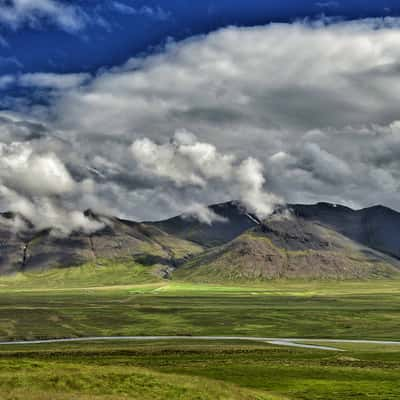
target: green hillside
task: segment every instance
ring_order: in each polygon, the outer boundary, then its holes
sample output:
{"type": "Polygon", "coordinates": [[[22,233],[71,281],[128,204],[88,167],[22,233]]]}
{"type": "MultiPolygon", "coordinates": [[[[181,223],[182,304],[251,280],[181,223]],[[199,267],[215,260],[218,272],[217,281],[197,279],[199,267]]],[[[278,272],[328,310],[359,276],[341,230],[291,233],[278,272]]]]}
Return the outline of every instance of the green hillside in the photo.
{"type": "Polygon", "coordinates": [[[391,257],[364,247],[325,227],[313,224],[300,220],[281,220],[267,222],[263,225],[246,232],[227,244],[204,252],[194,257],[173,273],[173,278],[196,282],[236,282],[267,281],[273,279],[319,279],[323,280],[336,279],[342,280],[349,279],[362,279],[391,278],[399,275],[399,262],[391,257]]]}

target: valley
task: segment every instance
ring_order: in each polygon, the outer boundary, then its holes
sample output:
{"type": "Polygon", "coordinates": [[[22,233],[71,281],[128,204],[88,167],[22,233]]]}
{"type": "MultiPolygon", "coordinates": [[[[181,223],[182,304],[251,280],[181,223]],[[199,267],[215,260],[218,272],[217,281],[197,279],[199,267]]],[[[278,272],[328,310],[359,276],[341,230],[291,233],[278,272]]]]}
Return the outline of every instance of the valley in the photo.
{"type": "Polygon", "coordinates": [[[397,399],[400,394],[395,383],[400,377],[400,291],[399,262],[391,242],[385,242],[379,226],[387,224],[394,230],[393,215],[378,214],[378,229],[365,224],[358,212],[331,205],[293,206],[289,215],[278,212],[263,222],[245,213],[237,203],[226,203],[210,207],[226,220],[207,225],[182,217],[160,222],[137,223],[88,213],[89,217],[106,223],[102,231],[88,235],[81,231],[61,238],[47,232],[10,233],[3,220],[1,233],[3,240],[0,282],[0,342],[21,342],[10,345],[0,344],[0,398],[7,400],[46,400],[205,399],[293,400],[302,399],[344,400],[349,398],[362,399],[397,399]],[[23,264],[14,249],[23,249],[23,264]]]}
{"type": "Polygon", "coordinates": [[[133,285],[50,289],[36,288],[0,289],[0,340],[25,340],[97,336],[207,335],[218,336],[251,336],[289,338],[364,339],[397,340],[400,329],[400,294],[397,290],[400,282],[396,280],[361,282],[276,282],[269,285],[237,286],[222,286],[164,282],[133,285]]]}
{"type": "Polygon", "coordinates": [[[306,399],[346,400],[351,392],[354,399],[396,399],[400,394],[397,383],[400,376],[400,346],[362,343],[339,343],[340,339],[398,340],[400,329],[400,305],[399,280],[362,281],[274,281],[270,283],[241,286],[198,284],[179,282],[152,282],[119,286],[63,287],[48,289],[34,285],[7,287],[3,279],[0,294],[0,341],[31,340],[88,336],[177,335],[176,340],[161,339],[150,341],[106,341],[5,346],[0,345],[0,398],[9,400],[36,399],[116,400],[131,399],[267,399],[271,400],[306,399]],[[344,351],[326,351],[322,349],[287,347],[271,343],[234,340],[196,340],[195,336],[226,336],[299,337],[311,340],[305,344],[334,347],[344,351]],[[319,342],[321,338],[332,339],[332,343],[319,342]]]}

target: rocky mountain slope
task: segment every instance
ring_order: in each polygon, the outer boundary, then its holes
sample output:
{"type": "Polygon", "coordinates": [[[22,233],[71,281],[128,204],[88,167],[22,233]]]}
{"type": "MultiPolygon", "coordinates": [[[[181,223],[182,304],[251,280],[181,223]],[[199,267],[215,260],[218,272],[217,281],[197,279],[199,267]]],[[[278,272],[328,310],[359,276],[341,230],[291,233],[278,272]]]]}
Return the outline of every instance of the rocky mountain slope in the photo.
{"type": "Polygon", "coordinates": [[[380,206],[376,206],[359,210],[353,210],[347,207],[326,203],[319,203],[315,205],[291,205],[290,207],[296,215],[310,221],[315,221],[337,231],[359,243],[372,248],[394,256],[400,259],[400,213],[386,207],[380,206]]]}
{"type": "Polygon", "coordinates": [[[22,217],[11,213],[0,214],[0,274],[74,266],[98,260],[135,261],[145,266],[159,265],[162,277],[210,282],[236,280],[261,280],[281,278],[349,279],[395,276],[400,269],[400,214],[384,207],[374,207],[357,211],[341,206],[325,203],[313,205],[293,205],[277,210],[275,214],[263,221],[250,214],[237,202],[230,202],[211,206],[211,210],[222,218],[209,225],[203,224],[192,218],[181,216],[155,223],[140,223],[102,216],[90,211],[85,212],[87,217],[104,223],[104,228],[92,234],[76,232],[66,237],[59,237],[50,229],[38,231],[22,217]],[[25,229],[16,229],[22,223],[25,229]]]}
{"type": "Polygon", "coordinates": [[[209,206],[210,210],[220,217],[222,221],[215,221],[211,224],[202,223],[195,219],[185,216],[179,216],[163,221],[151,223],[153,226],[158,227],[168,233],[183,239],[192,241],[206,247],[212,247],[226,243],[234,239],[242,233],[258,224],[259,221],[257,217],[247,212],[244,207],[237,202],[229,202],[209,206]]]}
{"type": "Polygon", "coordinates": [[[31,226],[17,232],[12,228],[14,219],[18,217],[12,214],[3,214],[0,220],[0,273],[6,273],[36,269],[45,269],[55,267],[67,267],[74,266],[98,259],[133,259],[145,265],[159,264],[171,267],[186,257],[202,250],[199,245],[170,235],[153,226],[109,217],[100,216],[88,211],[86,216],[106,222],[104,228],[92,234],[87,234],[83,232],[76,232],[66,237],[56,236],[50,229],[38,232],[31,226]]]}
{"type": "Polygon", "coordinates": [[[232,241],[199,254],[189,261],[176,272],[176,277],[193,281],[210,282],[241,281],[247,281],[289,278],[322,279],[362,279],[369,278],[390,277],[398,274],[400,263],[397,259],[364,246],[346,237],[339,233],[316,222],[311,222],[299,217],[286,215],[282,216],[275,215],[243,233],[232,241]]]}

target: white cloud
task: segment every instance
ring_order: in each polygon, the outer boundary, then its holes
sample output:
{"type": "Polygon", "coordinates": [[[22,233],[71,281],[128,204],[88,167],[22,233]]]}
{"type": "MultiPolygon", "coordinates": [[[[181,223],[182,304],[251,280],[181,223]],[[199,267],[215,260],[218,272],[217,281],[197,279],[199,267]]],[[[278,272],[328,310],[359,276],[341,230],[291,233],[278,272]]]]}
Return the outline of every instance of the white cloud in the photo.
{"type": "Polygon", "coordinates": [[[239,185],[239,199],[247,208],[251,212],[261,218],[265,218],[272,214],[276,206],[284,201],[274,194],[265,191],[264,187],[266,182],[263,173],[263,165],[256,159],[252,158],[248,158],[241,163],[237,170],[237,174],[239,185]]]}
{"type": "Polygon", "coordinates": [[[63,75],[51,73],[28,73],[21,75],[18,79],[18,84],[21,86],[62,90],[70,89],[81,85],[85,83],[90,78],[89,74],[82,73],[74,74],[63,74],[63,75]]]}
{"type": "Polygon", "coordinates": [[[58,104],[60,118],[66,127],[78,129],[84,134],[90,132],[124,135],[133,127],[136,131],[146,135],[158,134],[165,135],[183,127],[196,132],[213,130],[207,135],[212,138],[217,130],[228,137],[230,128],[260,130],[293,129],[308,129],[369,123],[389,123],[397,117],[396,103],[399,99],[400,88],[396,78],[396,66],[400,56],[397,44],[400,39],[400,30],[392,28],[375,29],[370,21],[365,23],[342,24],[317,28],[299,24],[289,25],[280,24],[246,29],[228,28],[207,36],[169,45],[165,53],[141,59],[133,59],[122,68],[102,73],[84,90],[68,96],[58,104]]]}
{"type": "Polygon", "coordinates": [[[137,9],[126,4],[117,1],[113,1],[115,2],[112,2],[112,8],[117,11],[123,14],[133,15],[137,14],[137,9]]]}
{"type": "MultiPolygon", "coordinates": [[[[271,192],[291,202],[331,201],[356,206],[364,206],[379,202],[399,209],[400,159],[400,115],[398,108],[400,100],[400,27],[398,19],[385,19],[327,25],[283,24],[249,28],[230,28],[177,43],[172,43],[160,54],[130,60],[121,67],[101,71],[95,76],[60,87],[50,107],[36,106],[18,117],[0,114],[1,141],[9,145],[14,141],[28,142],[34,154],[54,154],[69,172],[75,183],[75,191],[62,195],[62,206],[74,210],[88,207],[135,219],[157,219],[173,215],[196,205],[235,199],[242,200],[254,212],[267,215],[277,198],[271,192]]],[[[56,75],[51,82],[63,82],[66,77],[56,75]]],[[[42,88],[43,82],[29,82],[42,88]]]]}
{"type": "Polygon", "coordinates": [[[11,75],[2,75],[4,76],[0,76],[0,89],[5,89],[14,83],[15,83],[15,77],[11,75]]]}
{"type": "Polygon", "coordinates": [[[8,186],[30,195],[61,195],[69,192],[74,189],[74,181],[63,164],[56,155],[51,153],[45,154],[41,154],[34,153],[33,149],[28,145],[20,143],[15,143],[11,145],[0,145],[0,179],[8,186]]]}
{"type": "Polygon", "coordinates": [[[156,7],[144,6],[137,8],[115,0],[112,4],[112,8],[120,13],[128,15],[134,15],[145,16],[156,20],[163,21],[170,19],[171,14],[159,6],[156,7]]]}
{"type": "Polygon", "coordinates": [[[69,32],[75,32],[81,30],[85,24],[85,20],[83,12],[76,6],[66,4],[56,0],[11,0],[0,2],[0,23],[9,27],[15,30],[19,29],[22,25],[28,25],[34,28],[40,27],[44,19],[50,20],[56,25],[69,32]]]}
{"type": "MultiPolygon", "coordinates": [[[[220,153],[214,145],[197,141],[195,135],[185,132],[177,132],[171,142],[159,145],[148,139],[140,139],[135,141],[131,147],[132,154],[140,170],[147,175],[164,179],[175,184],[178,188],[194,186],[206,191],[214,183],[220,193],[229,193],[232,199],[239,200],[251,211],[263,219],[272,213],[274,208],[281,200],[275,195],[265,192],[265,179],[263,175],[263,166],[257,159],[249,158],[240,162],[233,155],[220,153]]],[[[190,214],[197,214],[200,220],[210,223],[216,217],[195,203],[190,206],[190,214]]]]}
{"type": "Polygon", "coordinates": [[[162,145],[158,145],[148,139],[140,139],[135,141],[131,148],[133,155],[143,172],[153,174],[160,177],[165,177],[173,181],[177,186],[192,185],[201,187],[206,185],[207,180],[214,179],[229,180],[232,173],[233,164],[235,160],[235,156],[228,154],[221,154],[214,145],[207,143],[197,141],[196,136],[185,131],[178,131],[171,142],[162,145]]]}
{"type": "Polygon", "coordinates": [[[229,221],[226,218],[222,217],[214,212],[214,211],[203,204],[194,203],[188,207],[183,211],[182,217],[185,219],[196,219],[200,222],[204,224],[211,225],[215,222],[225,222],[229,221]]]}
{"type": "MultiPolygon", "coordinates": [[[[10,145],[0,144],[0,202],[8,204],[8,210],[21,214],[35,225],[38,229],[42,229],[51,227],[55,229],[55,234],[67,234],[74,230],[83,230],[88,232],[99,229],[105,225],[86,218],[81,210],[69,209],[66,196],[73,194],[79,196],[82,191],[86,192],[88,188],[88,182],[76,183],[63,163],[56,155],[51,153],[39,154],[33,150],[31,146],[25,143],[14,143],[10,145]]],[[[20,220],[16,218],[17,228],[21,227],[20,220]]]]}

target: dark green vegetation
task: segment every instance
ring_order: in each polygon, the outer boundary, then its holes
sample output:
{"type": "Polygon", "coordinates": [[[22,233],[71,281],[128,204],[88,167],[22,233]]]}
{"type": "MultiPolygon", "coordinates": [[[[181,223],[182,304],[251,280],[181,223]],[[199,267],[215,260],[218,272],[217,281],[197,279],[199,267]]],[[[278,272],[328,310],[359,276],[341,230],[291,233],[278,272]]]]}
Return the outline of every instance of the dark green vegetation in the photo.
{"type": "Polygon", "coordinates": [[[37,289],[1,289],[0,294],[0,340],[75,337],[83,336],[144,335],[242,335],[278,337],[332,338],[355,339],[398,339],[400,331],[400,300],[399,281],[342,282],[277,282],[267,285],[240,287],[158,283],[132,286],[51,290],[37,289]]]}
{"type": "MultiPolygon", "coordinates": [[[[398,339],[400,330],[400,282],[395,280],[352,281],[272,281],[268,284],[248,286],[218,286],[160,282],[137,285],[111,286],[122,271],[130,279],[155,279],[144,267],[109,265],[103,266],[111,273],[105,274],[94,265],[88,265],[80,269],[53,270],[39,274],[24,274],[0,279],[0,340],[120,335],[240,335],[286,337],[372,339],[398,339]],[[43,289],[45,279],[58,289],[43,289]],[[84,281],[78,279],[79,272],[85,276],[84,281]]],[[[347,352],[328,352],[316,350],[279,347],[261,343],[241,342],[182,342],[110,342],[9,346],[0,346],[0,398],[6,400],[123,400],[128,399],[215,400],[294,400],[397,399],[400,395],[400,347],[333,344],[347,352]]]]}
{"type": "Polygon", "coordinates": [[[162,280],[159,275],[163,267],[158,265],[152,266],[146,266],[133,261],[124,261],[101,259],[94,262],[90,262],[76,267],[44,270],[43,272],[35,271],[20,273],[12,275],[0,276],[0,291],[2,288],[13,289],[41,289],[45,290],[50,289],[71,288],[115,286],[118,285],[135,285],[147,283],[156,283],[160,284],[162,280]]]}
{"type": "Polygon", "coordinates": [[[0,347],[0,398],[4,400],[73,400],[175,399],[274,400],[346,400],[350,399],[393,400],[400,398],[400,347],[385,348],[368,345],[347,346],[347,352],[326,352],[314,350],[283,348],[266,344],[236,343],[201,343],[182,341],[178,343],[164,341],[153,343],[99,343],[66,345],[24,346],[16,348],[0,347]]]}

